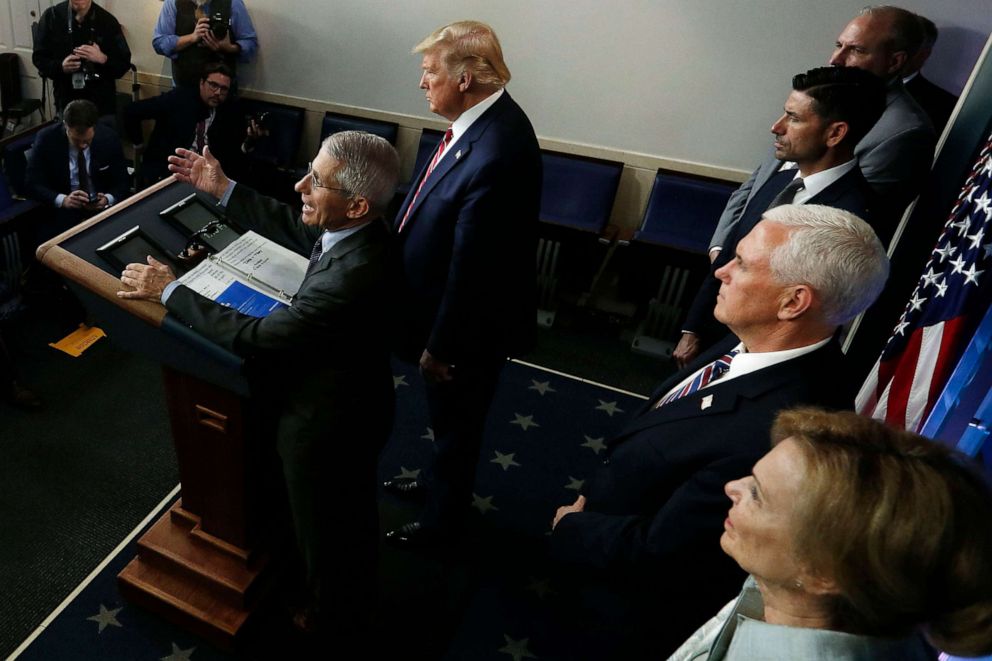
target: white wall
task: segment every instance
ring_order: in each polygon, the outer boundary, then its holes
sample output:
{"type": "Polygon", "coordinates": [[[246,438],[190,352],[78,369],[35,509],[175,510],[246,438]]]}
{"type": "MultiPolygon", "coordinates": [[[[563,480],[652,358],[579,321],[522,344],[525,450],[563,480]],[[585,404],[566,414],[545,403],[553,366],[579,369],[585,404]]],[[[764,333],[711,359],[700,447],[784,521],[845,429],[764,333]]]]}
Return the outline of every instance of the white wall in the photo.
{"type": "MultiPolygon", "coordinates": [[[[749,171],[769,147],[767,130],[785,99],[792,74],[824,63],[839,32],[866,0],[795,1],[791,0],[624,0],[610,4],[597,0],[336,0],[246,0],[262,41],[258,61],[242,75],[246,87],[277,93],[411,115],[429,116],[418,88],[419,58],[410,54],[411,47],[437,25],[464,17],[490,22],[500,36],[514,78],[508,89],[528,112],[540,136],[749,171]]],[[[990,0],[906,0],[902,5],[929,16],[944,32],[926,72],[946,87],[959,92],[992,26],[990,0]]],[[[103,0],[124,25],[140,71],[169,72],[150,46],[151,31],[162,3],[151,0],[103,0]]]]}
{"type": "MultiPolygon", "coordinates": [[[[430,117],[418,88],[419,60],[409,49],[435,26],[461,18],[476,18],[491,23],[501,37],[514,78],[508,88],[528,112],[540,137],[749,172],[769,147],[768,129],[785,98],[793,74],[824,63],[840,29],[866,0],[623,0],[609,4],[592,0],[246,0],[262,41],[258,60],[242,72],[245,87],[285,95],[421,117],[430,117]]],[[[992,3],[988,0],[906,0],[902,5],[930,16],[943,32],[926,72],[944,86],[959,92],[992,26],[992,3]]],[[[151,49],[151,33],[162,3],[156,0],[101,0],[122,21],[139,71],[168,75],[168,65],[151,49]]],[[[50,0],[0,0],[0,51],[19,44],[27,10],[50,0]]],[[[26,52],[20,49],[29,79],[34,72],[26,52]]]]}

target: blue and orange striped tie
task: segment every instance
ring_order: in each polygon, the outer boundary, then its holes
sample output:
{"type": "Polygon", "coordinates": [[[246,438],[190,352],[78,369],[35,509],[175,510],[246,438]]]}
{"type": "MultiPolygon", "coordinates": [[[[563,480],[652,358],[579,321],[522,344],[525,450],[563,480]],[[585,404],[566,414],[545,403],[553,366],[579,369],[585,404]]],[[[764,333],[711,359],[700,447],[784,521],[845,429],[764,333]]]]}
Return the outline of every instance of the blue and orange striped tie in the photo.
{"type": "Polygon", "coordinates": [[[679,389],[673,392],[666,397],[658,401],[654,408],[658,408],[693,393],[720,378],[728,371],[732,360],[740,352],[736,349],[725,354],[715,361],[706,366],[695,375],[693,379],[679,389]]]}

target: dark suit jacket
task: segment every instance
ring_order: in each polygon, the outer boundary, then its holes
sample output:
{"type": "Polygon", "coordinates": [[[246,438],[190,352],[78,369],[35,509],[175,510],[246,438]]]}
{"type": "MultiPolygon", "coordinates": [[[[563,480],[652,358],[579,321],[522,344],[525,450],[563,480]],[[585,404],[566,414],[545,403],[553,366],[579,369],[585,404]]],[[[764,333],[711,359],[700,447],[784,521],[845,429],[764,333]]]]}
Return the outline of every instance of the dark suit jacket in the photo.
{"type": "MultiPolygon", "coordinates": [[[[154,119],[155,125],[143,155],[141,177],[147,183],[152,183],[168,176],[167,157],[174,154],[176,148],[189,148],[194,141],[197,123],[208,116],[209,108],[201,101],[198,88],[177,88],[164,94],[139,101],[128,105],[125,110],[124,121],[126,134],[134,144],[144,143],[141,120],[154,119]]],[[[237,180],[241,173],[241,163],[244,157],[239,151],[246,134],[246,124],[244,115],[237,100],[229,98],[218,107],[216,116],[207,133],[207,141],[211,152],[221,163],[225,171],[237,180]]]]}
{"type": "MultiPolygon", "coordinates": [[[[203,336],[247,359],[253,390],[279,407],[279,441],[281,445],[313,441],[364,426],[370,432],[391,424],[393,390],[386,333],[392,268],[387,229],[382,221],[376,221],[334,245],[305,279],[292,304],[263,318],[253,318],[217,304],[180,285],[167,300],[167,309],[203,336]]],[[[227,208],[228,217],[302,255],[309,255],[320,232],[303,224],[290,208],[238,184],[227,208]]]]}
{"type": "MultiPolygon", "coordinates": [[[[26,167],[26,184],[28,196],[52,206],[58,194],[70,194],[69,158],[69,143],[64,125],[60,123],[42,130],[35,139],[26,167]]],[[[99,122],[95,129],[94,138],[90,148],[90,175],[97,192],[113,195],[117,203],[129,196],[129,179],[119,137],[109,128],[99,122]]]]}
{"type": "Polygon", "coordinates": [[[643,598],[642,611],[646,616],[656,615],[655,629],[663,622],[661,634],[674,648],[734,595],[744,575],[735,562],[722,552],[719,541],[730,502],[723,489],[726,482],[748,475],[754,463],[770,449],[770,429],[777,411],[802,404],[851,409],[856,386],[845,370],[843,356],[836,340],[809,354],[711,386],[655,410],[650,405],[694,370],[718,358],[739,341],[732,335],[702,355],[687,368],[660,385],[647,405],[609,444],[603,463],[583,490],[587,500],[585,511],[564,516],[551,535],[552,556],[589,572],[634,580],[634,593],[643,598]]]}
{"type": "MultiPolygon", "coordinates": [[[[908,204],[916,197],[929,174],[933,159],[936,137],[932,124],[924,111],[907,91],[901,81],[894,81],[888,85],[885,110],[877,122],[855,147],[855,155],[862,173],[876,194],[879,208],[875,210],[879,216],[899,219],[908,204]]],[[[732,194],[719,220],[710,243],[710,247],[722,245],[729,235],[743,208],[766,179],[762,179],[763,172],[760,168],[732,194]]]]}
{"type": "Polygon", "coordinates": [[[957,102],[958,97],[935,84],[924,77],[921,72],[905,84],[905,88],[923,109],[929,117],[937,134],[941,134],[957,102]]]}
{"type": "MultiPolygon", "coordinates": [[[[696,333],[707,343],[717,340],[729,331],[713,317],[713,309],[721,283],[715,276],[715,271],[730,261],[734,256],[737,243],[752,230],[760,220],[765,209],[749,202],[742,212],[741,218],[734,226],[692,302],[682,329],[696,333]]],[[[890,216],[884,217],[874,214],[875,194],[857,167],[808,200],[804,204],[818,204],[849,211],[872,225],[885,246],[890,240],[898,219],[890,216]]],[[[759,167],[759,171],[777,171],[781,162],[773,157],[759,167]]],[[[760,176],[767,183],[769,177],[762,172],[760,176]]],[[[756,195],[751,197],[753,202],[760,191],[756,191],[756,195]]]]}
{"type": "MultiPolygon", "coordinates": [[[[536,227],[539,213],[542,175],[540,151],[532,126],[521,108],[505,92],[443,156],[417,197],[404,230],[399,233],[405,284],[403,333],[399,353],[409,358],[419,357],[425,346],[436,359],[453,364],[482,357],[519,355],[531,348],[536,334],[536,227]]],[[[398,229],[417,189],[413,185],[398,215],[394,226],[398,229]]]]}

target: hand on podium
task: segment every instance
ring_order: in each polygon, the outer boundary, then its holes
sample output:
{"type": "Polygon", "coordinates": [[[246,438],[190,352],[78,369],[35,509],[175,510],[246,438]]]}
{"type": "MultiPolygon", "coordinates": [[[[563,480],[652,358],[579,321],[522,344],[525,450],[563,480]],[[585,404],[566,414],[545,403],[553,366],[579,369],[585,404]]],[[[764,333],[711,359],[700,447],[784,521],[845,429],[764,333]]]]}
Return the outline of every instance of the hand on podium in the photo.
{"type": "Polygon", "coordinates": [[[121,282],[133,290],[122,290],[117,292],[118,298],[159,301],[166,286],[177,278],[168,266],[148,255],[147,264],[129,263],[121,274],[121,282]]]}
{"type": "Polygon", "coordinates": [[[176,149],[176,155],[168,158],[169,164],[168,168],[179,181],[191,184],[197,189],[212,195],[218,199],[222,197],[230,182],[223,171],[219,162],[210,152],[209,147],[205,147],[202,156],[190,150],[181,148],[176,149]]]}

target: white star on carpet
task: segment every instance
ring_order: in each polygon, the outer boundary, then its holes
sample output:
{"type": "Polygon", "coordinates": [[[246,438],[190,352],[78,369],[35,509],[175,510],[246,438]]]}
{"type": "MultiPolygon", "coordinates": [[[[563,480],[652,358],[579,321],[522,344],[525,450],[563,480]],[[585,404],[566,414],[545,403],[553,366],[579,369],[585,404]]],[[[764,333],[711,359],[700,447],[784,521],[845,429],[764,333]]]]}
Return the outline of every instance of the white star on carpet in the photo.
{"type": "Polygon", "coordinates": [[[526,638],[519,640],[515,640],[504,634],[506,645],[497,651],[507,654],[513,657],[514,661],[520,661],[524,658],[539,658],[526,649],[530,638],[526,638]]]}
{"type": "Polygon", "coordinates": [[[422,439],[431,441],[435,441],[434,431],[431,427],[427,427],[425,434],[420,437],[422,439]]]}
{"type": "Polygon", "coordinates": [[[401,386],[410,386],[406,381],[405,375],[393,375],[394,390],[401,386]]]}
{"type": "Polygon", "coordinates": [[[539,394],[544,395],[548,392],[558,392],[550,386],[550,381],[540,382],[532,379],[532,385],[527,389],[532,390],[536,390],[539,394]]]}
{"type": "Polygon", "coordinates": [[[474,493],[472,494],[473,500],[472,506],[476,508],[481,514],[484,514],[491,510],[498,511],[498,508],[492,504],[493,496],[482,497],[474,493]]]}
{"type": "Polygon", "coordinates": [[[540,427],[540,425],[533,421],[533,415],[523,416],[517,413],[514,413],[515,420],[510,421],[510,424],[515,424],[520,426],[526,432],[531,426],[536,427],[540,427]]]}
{"type": "Polygon", "coordinates": [[[495,463],[501,466],[505,472],[512,466],[522,466],[514,460],[515,453],[504,454],[498,451],[494,451],[495,457],[489,461],[495,463]]]}
{"type": "Polygon", "coordinates": [[[195,651],[196,647],[192,647],[187,650],[182,650],[175,643],[171,643],[172,649],[172,653],[166,657],[162,657],[160,661],[190,661],[192,653],[195,651]]]}
{"type": "Polygon", "coordinates": [[[530,581],[525,589],[533,592],[541,599],[554,592],[550,586],[550,579],[547,578],[541,579],[534,577],[530,577],[530,581]]]}
{"type": "Polygon", "coordinates": [[[113,610],[109,610],[101,603],[99,606],[99,613],[93,616],[86,618],[89,621],[93,621],[98,623],[98,634],[102,632],[108,626],[123,627],[115,617],[121,611],[123,607],[117,608],[113,610]]]}
{"type": "Polygon", "coordinates": [[[611,417],[616,413],[620,413],[625,412],[618,407],[616,401],[607,402],[603,400],[597,400],[600,404],[594,410],[601,410],[607,413],[611,417]]]}
{"type": "Polygon", "coordinates": [[[422,469],[417,469],[409,470],[402,466],[401,465],[399,474],[394,476],[394,479],[402,480],[407,479],[412,480],[417,479],[422,469]]]}
{"type": "Polygon", "coordinates": [[[586,447],[592,450],[597,455],[605,448],[604,437],[600,437],[594,438],[584,435],[585,442],[581,444],[581,447],[586,447]]]}
{"type": "Polygon", "coordinates": [[[570,482],[563,487],[570,490],[580,491],[584,483],[584,480],[580,480],[569,475],[568,478],[570,482]]]}

